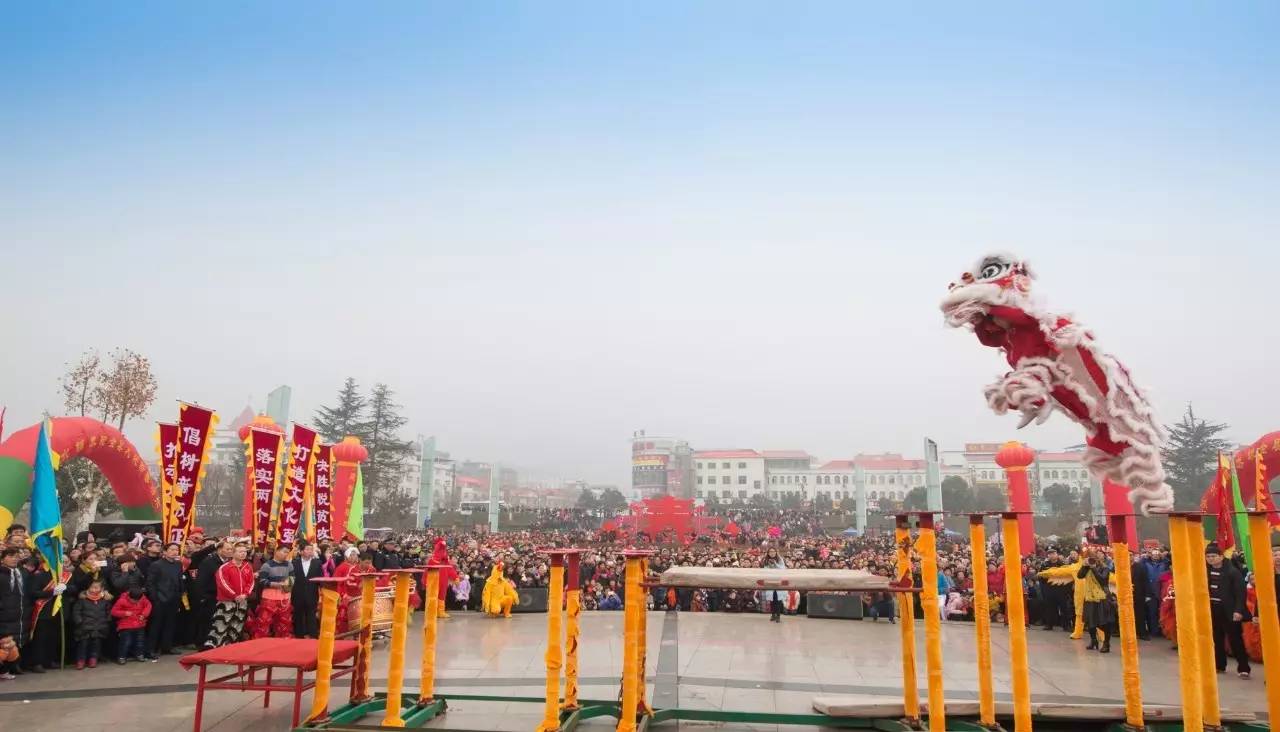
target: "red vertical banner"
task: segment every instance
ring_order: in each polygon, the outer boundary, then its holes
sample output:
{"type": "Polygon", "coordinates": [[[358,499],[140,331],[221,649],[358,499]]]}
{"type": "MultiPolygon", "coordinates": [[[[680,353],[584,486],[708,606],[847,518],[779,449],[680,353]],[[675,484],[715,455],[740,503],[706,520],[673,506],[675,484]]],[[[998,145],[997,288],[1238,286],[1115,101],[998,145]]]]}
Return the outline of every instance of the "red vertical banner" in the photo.
{"type": "Polygon", "coordinates": [[[250,494],[253,515],[252,526],[254,545],[260,549],[266,546],[269,530],[272,506],[284,441],[283,434],[261,429],[254,428],[249,431],[248,449],[249,485],[246,487],[250,494]]]}
{"type": "Polygon", "coordinates": [[[157,444],[157,454],[159,467],[162,526],[162,536],[169,536],[171,510],[172,510],[173,488],[176,475],[176,457],[178,450],[178,425],[174,423],[158,423],[157,444]]]}
{"type": "Polygon", "coordinates": [[[178,425],[178,447],[175,457],[175,473],[168,533],[168,542],[183,542],[194,525],[196,508],[195,499],[202,482],[208,449],[212,442],[212,432],[218,422],[214,411],[192,404],[180,403],[180,415],[178,425]]]}
{"type": "Polygon", "coordinates": [[[332,536],[332,477],[333,473],[332,458],[332,445],[320,444],[316,448],[312,482],[313,510],[315,539],[319,542],[331,541],[332,536]]]}
{"type": "Polygon", "coordinates": [[[308,428],[294,424],[290,461],[283,483],[284,489],[280,504],[278,526],[278,540],[281,545],[292,547],[295,543],[305,505],[306,488],[312,467],[317,436],[316,432],[308,428]]]}

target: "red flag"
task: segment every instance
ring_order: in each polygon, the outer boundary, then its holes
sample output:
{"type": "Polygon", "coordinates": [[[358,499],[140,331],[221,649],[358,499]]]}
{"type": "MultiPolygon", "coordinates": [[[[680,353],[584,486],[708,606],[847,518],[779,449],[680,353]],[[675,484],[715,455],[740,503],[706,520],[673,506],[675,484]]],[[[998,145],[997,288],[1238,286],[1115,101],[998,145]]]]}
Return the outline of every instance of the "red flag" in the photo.
{"type": "Polygon", "coordinates": [[[289,467],[284,478],[284,491],[282,495],[278,525],[278,540],[281,545],[292,547],[297,539],[297,534],[305,504],[306,489],[312,466],[317,435],[315,431],[300,425],[294,425],[289,467]]]}
{"type": "Polygon", "coordinates": [[[312,493],[314,504],[314,524],[315,540],[322,542],[330,541],[332,536],[332,445],[320,444],[315,447],[315,459],[313,469],[313,489],[312,493]]]}
{"type": "Polygon", "coordinates": [[[250,466],[248,473],[249,483],[246,488],[251,498],[252,514],[250,524],[255,546],[262,548],[266,546],[270,525],[270,520],[283,443],[283,434],[251,427],[249,432],[248,451],[250,466]]]}
{"type": "MultiPolygon", "coordinates": [[[[1234,516],[1234,505],[1231,478],[1231,463],[1225,454],[1220,453],[1218,471],[1213,482],[1203,495],[1200,504],[1200,512],[1212,515],[1216,529],[1214,538],[1223,552],[1234,546],[1232,528],[1234,516]]],[[[1206,519],[1205,524],[1206,533],[1208,533],[1210,521],[1206,519]]]]}
{"type": "Polygon", "coordinates": [[[206,454],[217,419],[214,411],[192,404],[180,403],[180,414],[178,426],[178,447],[175,463],[175,473],[168,541],[182,543],[194,526],[196,505],[195,500],[203,479],[206,454]]]}

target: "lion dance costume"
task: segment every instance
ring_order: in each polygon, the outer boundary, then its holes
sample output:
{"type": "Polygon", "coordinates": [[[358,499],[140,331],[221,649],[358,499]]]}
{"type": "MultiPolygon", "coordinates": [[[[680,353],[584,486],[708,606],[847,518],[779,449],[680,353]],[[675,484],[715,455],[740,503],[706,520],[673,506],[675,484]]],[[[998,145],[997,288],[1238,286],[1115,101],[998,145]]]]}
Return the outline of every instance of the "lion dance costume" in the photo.
{"type": "Polygon", "coordinates": [[[450,617],[445,608],[445,604],[448,590],[457,574],[450,562],[444,538],[437,538],[433,546],[433,552],[430,558],[430,563],[450,566],[440,570],[437,611],[437,617],[444,618],[450,617]]]}
{"type": "Polygon", "coordinates": [[[965,272],[958,283],[953,283],[941,306],[948,326],[971,328],[982,344],[1002,350],[1013,370],[984,390],[988,405],[998,415],[1014,410],[1023,414],[1019,429],[1034,421],[1044,423],[1056,408],[1083,426],[1087,436],[1086,465],[1094,476],[1130,487],[1129,498],[1144,514],[1173,507],[1173,495],[1160,460],[1160,448],[1166,437],[1145,394],[1133,383],[1125,366],[1097,346],[1092,334],[1066,316],[1050,313],[1032,299],[1030,292],[1033,276],[1026,262],[1010,255],[998,254],[984,257],[972,271],[965,272]]]}
{"type": "Polygon", "coordinates": [[[514,584],[503,573],[503,564],[499,561],[494,566],[484,586],[482,597],[483,608],[485,612],[492,616],[510,617],[512,608],[518,601],[518,596],[514,584]]]}

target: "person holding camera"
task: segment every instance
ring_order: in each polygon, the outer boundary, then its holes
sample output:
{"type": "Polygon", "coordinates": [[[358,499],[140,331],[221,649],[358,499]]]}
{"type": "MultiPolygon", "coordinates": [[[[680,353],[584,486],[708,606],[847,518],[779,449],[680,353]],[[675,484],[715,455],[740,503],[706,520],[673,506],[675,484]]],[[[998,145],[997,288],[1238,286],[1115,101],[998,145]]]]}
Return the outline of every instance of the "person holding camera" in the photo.
{"type": "Polygon", "coordinates": [[[1102,653],[1110,653],[1110,641],[1115,632],[1117,616],[1115,600],[1109,586],[1111,570],[1106,561],[1097,550],[1090,548],[1076,577],[1083,580],[1084,598],[1084,626],[1090,642],[1087,648],[1102,653]],[[1102,632],[1103,640],[1100,647],[1098,641],[1098,632],[1102,632]]]}

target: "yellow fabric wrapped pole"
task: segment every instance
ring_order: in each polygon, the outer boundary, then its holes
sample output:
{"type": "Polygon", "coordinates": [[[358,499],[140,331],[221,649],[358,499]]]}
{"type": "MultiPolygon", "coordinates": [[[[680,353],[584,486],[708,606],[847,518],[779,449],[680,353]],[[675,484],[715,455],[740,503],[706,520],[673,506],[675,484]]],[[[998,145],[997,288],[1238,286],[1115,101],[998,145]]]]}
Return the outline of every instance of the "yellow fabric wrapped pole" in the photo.
{"type": "Polygon", "coordinates": [[[1109,531],[1115,567],[1117,591],[1117,609],[1122,667],[1122,685],[1124,694],[1126,722],[1131,728],[1142,728],[1144,724],[1140,679],[1138,646],[1137,642],[1131,564],[1125,515],[1108,517],[1109,531]]]}
{"type": "Polygon", "coordinates": [[[1200,680],[1199,651],[1195,605],[1195,592],[1190,553],[1193,549],[1188,546],[1187,519],[1180,515],[1171,515],[1169,521],[1174,590],[1180,685],[1182,699],[1183,725],[1184,732],[1203,732],[1202,695],[1199,685],[1200,680]]]}
{"type": "MultiPolygon", "coordinates": [[[[1193,599],[1196,623],[1200,677],[1201,712],[1204,725],[1210,729],[1221,727],[1221,718],[1218,685],[1215,665],[1211,662],[1215,657],[1207,568],[1204,556],[1203,528],[1200,516],[1189,516],[1186,521],[1188,556],[1194,590],[1193,599]]],[[[1237,541],[1242,544],[1245,538],[1241,537],[1237,541]]]]}
{"type": "Polygon", "coordinates": [[[652,714],[652,709],[647,700],[646,672],[647,668],[647,593],[642,584],[648,576],[648,559],[643,557],[640,561],[640,569],[636,587],[638,592],[636,616],[637,630],[637,665],[636,676],[638,680],[638,708],[646,714],[652,714]]]}
{"type": "Polygon", "coordinates": [[[544,659],[545,663],[546,677],[544,719],[538,728],[539,732],[554,732],[559,729],[560,693],[560,675],[562,666],[561,645],[562,628],[561,623],[561,608],[563,601],[564,573],[563,557],[560,553],[552,553],[549,577],[547,629],[547,645],[544,659]]]}
{"type": "Polygon", "coordinates": [[[637,693],[638,682],[635,676],[637,664],[637,628],[635,607],[639,592],[639,580],[640,564],[638,558],[627,557],[625,564],[624,587],[624,633],[621,707],[616,732],[632,732],[636,729],[637,693]]]}
{"type": "MultiPolygon", "coordinates": [[[[914,605],[914,593],[907,591],[897,593],[899,610],[903,682],[904,716],[913,726],[917,726],[920,719],[920,711],[916,664],[916,651],[914,605]]],[[[912,588],[911,555],[912,541],[906,515],[896,515],[895,540],[897,551],[897,584],[905,588],[912,588]]]]}
{"type": "Polygon", "coordinates": [[[369,689],[372,669],[372,621],[376,599],[376,574],[368,574],[361,577],[361,591],[359,623],[360,632],[359,639],[359,668],[356,672],[358,678],[353,682],[351,702],[368,702],[374,697],[369,689]]]}
{"type": "Polygon", "coordinates": [[[974,602],[975,633],[977,648],[979,699],[979,724],[991,728],[996,725],[992,673],[992,663],[990,643],[990,607],[988,589],[985,528],[983,514],[971,514],[969,519],[974,602]]]}
{"type": "Polygon", "coordinates": [[[1271,552],[1271,531],[1266,512],[1250,512],[1248,519],[1252,552],[1255,564],[1254,571],[1257,602],[1256,615],[1261,637],[1265,688],[1270,691],[1267,695],[1268,718],[1275,725],[1280,718],[1280,683],[1280,619],[1278,615],[1274,559],[1271,552]]]}
{"type": "Polygon", "coordinates": [[[425,590],[426,606],[424,610],[423,643],[418,704],[425,705],[434,700],[434,678],[438,628],[438,615],[440,607],[439,592],[440,568],[428,565],[425,590]]]}
{"type": "Polygon", "coordinates": [[[317,648],[317,663],[312,707],[305,721],[309,723],[327,717],[329,704],[335,635],[338,597],[337,590],[327,585],[320,588],[321,605],[320,610],[320,630],[317,648]]]}
{"type": "Polygon", "coordinates": [[[933,513],[918,516],[919,535],[917,541],[917,549],[921,557],[922,588],[921,597],[925,621],[926,647],[927,689],[929,702],[928,715],[930,732],[946,732],[946,721],[943,683],[941,639],[941,622],[938,591],[938,578],[936,544],[933,513]]]}
{"type": "Polygon", "coordinates": [[[1017,513],[1004,513],[1002,517],[1002,536],[1004,547],[1006,608],[1010,639],[1010,661],[1014,715],[1014,732],[1031,732],[1032,728],[1028,656],[1024,600],[1022,582],[1022,560],[1017,513]]]}
{"type": "Polygon", "coordinates": [[[576,551],[566,556],[566,584],[567,588],[565,632],[565,654],[564,671],[565,679],[563,709],[570,710],[578,709],[578,668],[579,616],[581,609],[580,592],[580,554],[576,551]]]}
{"type": "Polygon", "coordinates": [[[409,589],[411,580],[411,571],[399,570],[395,572],[395,588],[389,658],[386,705],[382,726],[403,727],[405,723],[401,718],[405,654],[407,638],[409,589]]]}

